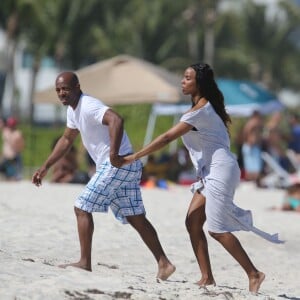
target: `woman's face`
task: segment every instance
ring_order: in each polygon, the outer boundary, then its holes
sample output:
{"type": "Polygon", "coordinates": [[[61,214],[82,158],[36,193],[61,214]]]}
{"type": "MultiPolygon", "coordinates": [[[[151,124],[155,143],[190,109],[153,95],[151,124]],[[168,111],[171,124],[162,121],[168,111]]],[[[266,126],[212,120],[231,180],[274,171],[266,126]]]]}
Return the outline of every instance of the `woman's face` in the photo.
{"type": "Polygon", "coordinates": [[[197,95],[198,91],[199,92],[197,87],[196,80],[196,71],[192,68],[190,67],[185,70],[183,78],[181,81],[182,91],[184,95],[193,95],[191,96],[197,95]]]}

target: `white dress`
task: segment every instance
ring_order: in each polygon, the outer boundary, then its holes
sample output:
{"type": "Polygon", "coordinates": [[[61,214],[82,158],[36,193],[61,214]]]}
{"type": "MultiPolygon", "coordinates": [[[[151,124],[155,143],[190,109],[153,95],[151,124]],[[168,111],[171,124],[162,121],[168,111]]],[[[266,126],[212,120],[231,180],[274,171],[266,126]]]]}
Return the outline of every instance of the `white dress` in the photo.
{"type": "Polygon", "coordinates": [[[230,150],[230,139],[226,128],[223,122],[209,102],[204,106],[197,110],[188,112],[183,115],[180,120],[193,126],[194,128],[181,137],[190,154],[191,159],[196,169],[197,175],[203,182],[204,188],[201,192],[206,198],[206,204],[205,208],[207,221],[207,227],[209,231],[217,233],[230,232],[242,230],[247,231],[251,231],[272,242],[277,243],[281,243],[277,234],[271,235],[258,229],[253,226],[252,216],[251,211],[242,209],[235,205],[233,201],[235,190],[240,181],[240,170],[236,158],[230,150]]]}

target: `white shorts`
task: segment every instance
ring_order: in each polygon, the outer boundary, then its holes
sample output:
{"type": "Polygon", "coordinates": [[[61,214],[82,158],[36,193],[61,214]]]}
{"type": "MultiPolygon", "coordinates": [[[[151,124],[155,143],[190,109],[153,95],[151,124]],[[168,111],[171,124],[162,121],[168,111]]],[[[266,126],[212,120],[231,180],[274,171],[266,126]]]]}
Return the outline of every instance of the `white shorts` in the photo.
{"type": "Polygon", "coordinates": [[[75,207],[90,213],[95,212],[107,212],[109,207],[112,211],[118,220],[125,224],[128,223],[126,217],[127,216],[146,214],[142,200],[140,186],[140,182],[142,170],[142,162],[138,160],[121,168],[116,168],[111,165],[109,161],[102,164],[97,170],[86,186],[84,191],[78,198],[75,203],[75,207]]]}

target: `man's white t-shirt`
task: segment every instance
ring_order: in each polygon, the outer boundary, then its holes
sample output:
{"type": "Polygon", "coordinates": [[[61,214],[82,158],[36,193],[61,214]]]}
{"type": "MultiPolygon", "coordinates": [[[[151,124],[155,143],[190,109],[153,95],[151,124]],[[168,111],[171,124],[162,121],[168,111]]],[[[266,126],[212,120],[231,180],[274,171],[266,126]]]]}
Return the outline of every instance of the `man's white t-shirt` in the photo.
{"type": "MultiPolygon", "coordinates": [[[[98,168],[105,161],[109,160],[110,144],[110,140],[108,126],[102,124],[103,117],[105,113],[109,108],[98,99],[92,97],[82,93],[75,111],[70,105],[67,110],[67,128],[76,129],[80,131],[83,144],[98,168]]],[[[124,155],[132,152],[132,146],[124,129],[124,131],[119,151],[119,155],[124,155]]]]}

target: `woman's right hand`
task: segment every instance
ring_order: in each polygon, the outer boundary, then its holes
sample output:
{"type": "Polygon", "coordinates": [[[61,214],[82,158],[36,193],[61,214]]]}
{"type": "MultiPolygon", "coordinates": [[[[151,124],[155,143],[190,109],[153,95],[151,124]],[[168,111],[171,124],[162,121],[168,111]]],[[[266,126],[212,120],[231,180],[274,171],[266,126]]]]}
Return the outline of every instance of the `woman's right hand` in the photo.
{"type": "Polygon", "coordinates": [[[120,168],[125,165],[132,163],[135,159],[133,154],[129,154],[131,155],[121,156],[118,155],[110,158],[111,163],[114,167],[119,168],[120,168]]]}
{"type": "Polygon", "coordinates": [[[134,154],[129,154],[131,155],[124,156],[123,159],[123,165],[129,164],[135,161],[136,159],[134,154]]]}

